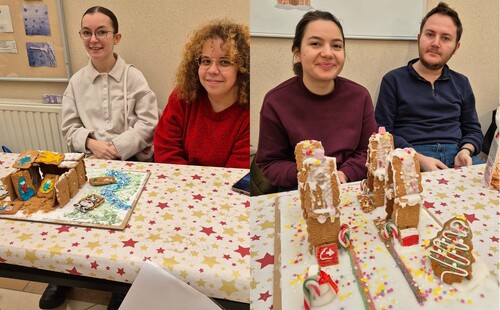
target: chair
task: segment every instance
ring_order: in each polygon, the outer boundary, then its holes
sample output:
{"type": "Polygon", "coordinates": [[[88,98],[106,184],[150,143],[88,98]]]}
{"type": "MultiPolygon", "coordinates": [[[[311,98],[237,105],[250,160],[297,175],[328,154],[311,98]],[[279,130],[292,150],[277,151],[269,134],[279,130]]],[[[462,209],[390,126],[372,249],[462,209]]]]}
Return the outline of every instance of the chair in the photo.
{"type": "Polygon", "coordinates": [[[119,309],[122,310],[134,310],[138,309],[159,310],[167,309],[174,310],[204,309],[211,310],[220,310],[221,308],[209,298],[175,277],[159,266],[147,260],[142,266],[140,271],[130,288],[119,309]]]}

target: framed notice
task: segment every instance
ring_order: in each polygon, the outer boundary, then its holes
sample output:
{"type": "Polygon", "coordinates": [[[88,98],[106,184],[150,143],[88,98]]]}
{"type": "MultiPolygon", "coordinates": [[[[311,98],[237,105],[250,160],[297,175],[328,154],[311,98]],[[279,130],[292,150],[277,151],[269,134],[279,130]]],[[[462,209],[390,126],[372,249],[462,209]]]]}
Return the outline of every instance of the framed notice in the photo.
{"type": "Polygon", "coordinates": [[[421,20],[424,16],[425,0],[386,0],[382,1],[364,0],[251,0],[250,5],[251,12],[250,26],[251,36],[274,37],[293,37],[296,25],[305,13],[314,10],[328,11],[337,17],[343,26],[345,37],[355,39],[379,39],[402,40],[416,40],[421,20]]]}
{"type": "Polygon", "coordinates": [[[67,82],[71,76],[69,55],[67,43],[62,1],[58,0],[2,0],[0,6],[0,81],[24,81],[67,82]]]}

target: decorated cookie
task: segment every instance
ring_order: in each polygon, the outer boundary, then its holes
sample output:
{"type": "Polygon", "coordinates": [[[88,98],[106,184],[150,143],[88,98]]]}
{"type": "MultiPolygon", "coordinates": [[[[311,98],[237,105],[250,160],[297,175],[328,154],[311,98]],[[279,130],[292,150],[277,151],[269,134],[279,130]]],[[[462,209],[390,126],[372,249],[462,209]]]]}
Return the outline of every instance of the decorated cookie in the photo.
{"type": "Polygon", "coordinates": [[[74,207],[78,210],[84,213],[85,213],[96,208],[96,207],[100,205],[104,202],[104,198],[103,197],[96,194],[91,194],[80,200],[78,203],[74,204],[74,207]]]}
{"type": "Polygon", "coordinates": [[[42,151],[40,152],[39,152],[38,156],[35,161],[37,163],[41,163],[54,165],[58,165],[63,161],[64,157],[64,155],[62,154],[49,151],[42,151]]]}
{"type": "Polygon", "coordinates": [[[472,241],[472,232],[466,219],[462,216],[458,216],[447,221],[443,226],[442,230],[431,241],[428,248],[428,254],[434,273],[444,282],[448,284],[457,283],[461,283],[464,278],[468,279],[472,279],[472,264],[475,260],[472,252],[473,248],[472,241]]]}
{"type": "Polygon", "coordinates": [[[112,184],[116,183],[116,179],[112,176],[100,176],[102,177],[98,177],[90,178],[89,181],[90,185],[95,186],[100,186],[112,184]]]}
{"type": "Polygon", "coordinates": [[[15,161],[13,165],[14,168],[25,169],[29,168],[33,162],[34,162],[38,155],[38,151],[31,150],[27,150],[27,151],[21,153],[15,161]]]}
{"type": "Polygon", "coordinates": [[[16,201],[8,201],[0,200],[0,214],[14,214],[19,210],[22,205],[22,202],[16,201]]]}

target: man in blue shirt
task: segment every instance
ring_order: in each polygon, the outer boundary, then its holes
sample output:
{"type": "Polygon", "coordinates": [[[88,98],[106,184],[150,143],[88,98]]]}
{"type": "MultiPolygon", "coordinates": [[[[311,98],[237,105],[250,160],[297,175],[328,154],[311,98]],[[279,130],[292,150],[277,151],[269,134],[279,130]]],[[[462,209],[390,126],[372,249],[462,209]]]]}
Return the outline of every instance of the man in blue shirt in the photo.
{"type": "Polygon", "coordinates": [[[411,60],[407,66],[390,71],[383,78],[375,112],[376,119],[379,126],[385,126],[387,131],[393,134],[396,148],[412,147],[417,151],[422,171],[427,171],[465,166],[482,162],[476,156],[481,150],[483,136],[476,112],[474,95],[467,77],[450,69],[446,64],[460,46],[462,27],[458,14],[445,3],[441,2],[423,18],[418,37],[419,58],[411,60]]]}

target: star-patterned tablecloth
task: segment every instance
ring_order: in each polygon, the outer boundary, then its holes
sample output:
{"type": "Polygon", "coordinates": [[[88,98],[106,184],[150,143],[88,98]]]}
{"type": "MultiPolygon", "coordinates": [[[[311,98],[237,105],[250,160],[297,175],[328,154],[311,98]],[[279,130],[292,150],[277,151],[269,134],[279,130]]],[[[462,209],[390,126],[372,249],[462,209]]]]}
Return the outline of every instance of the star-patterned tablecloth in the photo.
{"type": "MultiPolygon", "coordinates": [[[[239,169],[98,160],[85,159],[87,167],[93,169],[105,169],[147,171],[151,173],[125,230],[115,230],[0,219],[0,263],[5,263],[76,275],[80,275],[128,283],[132,283],[145,260],[150,260],[207,296],[248,303],[250,294],[250,197],[231,191],[231,185],[247,173],[249,169],[239,169]]],[[[0,153],[0,178],[13,170],[12,165],[18,154],[0,153]]]]}
{"type": "MultiPolygon", "coordinates": [[[[474,252],[478,254],[489,270],[498,279],[500,266],[499,259],[500,192],[486,188],[483,183],[483,173],[485,168],[485,164],[457,169],[450,169],[423,173],[422,177],[423,193],[423,206],[440,225],[455,215],[462,215],[466,217],[473,231],[474,237],[474,252]]],[[[251,238],[251,266],[252,278],[250,299],[251,303],[251,309],[273,309],[274,292],[273,288],[275,261],[279,258],[275,256],[275,239],[281,236],[276,234],[275,221],[275,207],[281,201],[294,204],[300,204],[297,191],[291,192],[251,197],[252,210],[250,220],[252,224],[251,238]]],[[[341,188],[341,195],[345,194],[355,197],[360,185],[355,182],[341,188]]],[[[350,218],[347,208],[342,210],[342,217],[350,218]]],[[[296,308],[301,309],[300,304],[296,308]]]]}

